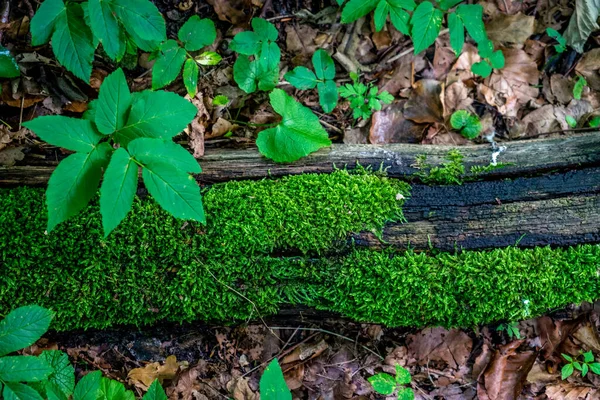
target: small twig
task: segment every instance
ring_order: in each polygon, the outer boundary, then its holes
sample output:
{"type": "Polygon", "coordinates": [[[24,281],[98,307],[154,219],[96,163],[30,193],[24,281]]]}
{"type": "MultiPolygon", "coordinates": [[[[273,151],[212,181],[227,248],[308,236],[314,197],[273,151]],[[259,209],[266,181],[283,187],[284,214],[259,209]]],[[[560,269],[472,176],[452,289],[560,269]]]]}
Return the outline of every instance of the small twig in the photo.
{"type": "Polygon", "coordinates": [[[22,126],[23,117],[24,103],[24,95],[23,93],[21,100],[20,113],[19,126],[19,130],[21,130],[22,126]]]}
{"type": "MultiPolygon", "coordinates": [[[[392,63],[397,60],[409,54],[414,51],[414,46],[412,46],[397,55],[391,58],[386,61],[388,63],[392,63]]],[[[440,31],[439,35],[441,35],[445,34],[449,32],[449,29],[445,29],[440,31]]]]}

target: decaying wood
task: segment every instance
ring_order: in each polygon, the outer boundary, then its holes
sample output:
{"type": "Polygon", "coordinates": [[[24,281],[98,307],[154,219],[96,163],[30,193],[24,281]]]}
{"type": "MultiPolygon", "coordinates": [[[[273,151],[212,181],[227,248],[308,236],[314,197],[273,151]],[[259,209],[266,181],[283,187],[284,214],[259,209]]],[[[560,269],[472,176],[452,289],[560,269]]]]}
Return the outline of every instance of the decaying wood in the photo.
{"type": "MultiPolygon", "coordinates": [[[[423,154],[427,155],[427,162],[434,166],[444,163],[449,150],[448,146],[431,146],[404,144],[393,144],[381,146],[369,145],[345,145],[339,144],[319,151],[303,159],[291,164],[277,164],[261,156],[256,149],[237,150],[219,149],[207,149],[205,156],[199,160],[204,172],[196,177],[201,182],[207,183],[239,179],[255,179],[307,173],[329,173],[335,168],[353,168],[358,164],[376,169],[384,168],[391,177],[405,178],[415,174],[415,157],[423,154]]],[[[480,174],[481,178],[490,179],[512,176],[520,176],[560,169],[576,168],[593,165],[600,165],[600,132],[541,140],[519,141],[503,144],[506,149],[497,156],[497,161],[512,165],[480,174]]],[[[31,185],[42,185],[46,183],[55,165],[42,166],[21,166],[0,168],[0,186],[31,185]]],[[[459,151],[464,155],[467,176],[473,175],[470,171],[471,166],[486,166],[491,163],[493,151],[491,145],[460,146],[459,151]]]]}

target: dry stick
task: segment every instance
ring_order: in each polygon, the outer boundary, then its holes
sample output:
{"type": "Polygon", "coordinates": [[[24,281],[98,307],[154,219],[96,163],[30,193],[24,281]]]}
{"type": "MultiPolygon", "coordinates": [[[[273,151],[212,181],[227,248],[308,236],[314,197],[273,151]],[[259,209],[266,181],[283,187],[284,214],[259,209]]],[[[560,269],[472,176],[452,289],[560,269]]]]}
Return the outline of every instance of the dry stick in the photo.
{"type": "MultiPolygon", "coordinates": [[[[409,54],[414,50],[414,46],[412,46],[410,47],[399,54],[393,57],[386,61],[388,63],[392,63],[397,60],[403,57],[408,54],[409,54]]],[[[440,31],[439,35],[441,35],[445,34],[449,32],[449,29],[445,29],[440,31]]]]}

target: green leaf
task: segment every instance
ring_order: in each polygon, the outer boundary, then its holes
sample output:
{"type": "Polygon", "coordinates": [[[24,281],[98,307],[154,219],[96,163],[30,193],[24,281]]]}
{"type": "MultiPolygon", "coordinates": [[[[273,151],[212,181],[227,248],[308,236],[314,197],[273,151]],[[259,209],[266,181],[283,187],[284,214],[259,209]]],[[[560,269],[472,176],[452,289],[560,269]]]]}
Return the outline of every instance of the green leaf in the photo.
{"type": "Polygon", "coordinates": [[[260,152],[267,157],[277,162],[293,162],[321,148],[331,144],[326,131],[322,127],[318,118],[307,108],[303,106],[293,98],[280,89],[275,89],[270,95],[271,104],[275,112],[281,115],[283,119],[277,127],[265,130],[259,133],[257,144],[260,152]]]}
{"type": "Polygon", "coordinates": [[[595,128],[600,127],[600,116],[594,116],[589,122],[589,126],[593,128],[595,128]]]}
{"type": "Polygon", "coordinates": [[[46,193],[46,201],[48,212],[48,224],[47,231],[51,232],[55,226],[73,216],[85,207],[96,193],[103,168],[108,164],[112,147],[106,143],[101,143],[88,153],[74,153],[61,162],[51,175],[46,193]]]}
{"type": "Polygon", "coordinates": [[[578,78],[574,86],[573,91],[573,95],[575,99],[580,100],[584,88],[587,84],[587,82],[585,78],[581,76],[578,76],[578,78]]]}
{"type": "Polygon", "coordinates": [[[229,102],[229,100],[227,96],[221,95],[217,95],[213,100],[213,105],[218,106],[224,106],[228,104],[229,102]]]}
{"type": "Polygon", "coordinates": [[[497,50],[489,57],[489,61],[493,69],[500,69],[504,68],[505,64],[505,59],[503,54],[501,50],[497,50]]]}
{"type": "Polygon", "coordinates": [[[338,89],[335,81],[331,80],[327,80],[324,82],[319,82],[317,86],[319,95],[320,104],[323,109],[324,113],[330,113],[337,106],[338,98],[338,89]]]}
{"type": "Polygon", "coordinates": [[[250,61],[249,57],[243,56],[239,56],[234,64],[233,69],[234,80],[243,91],[249,94],[255,92],[257,88],[256,81],[258,74],[258,61],[250,61]]]}
{"type": "MultiPolygon", "coordinates": [[[[47,381],[44,387],[46,395],[48,400],[68,400],[68,397],[67,397],[56,383],[49,381],[47,381]]],[[[73,373],[74,375],[74,370],[73,373]]]]}
{"type": "Polygon", "coordinates": [[[81,5],[77,3],[69,3],[64,13],[59,14],[52,37],[52,45],[54,53],[58,61],[76,76],[88,83],[90,79],[95,49],[93,45],[93,37],[91,31],[84,21],[81,5]]]}
{"type": "Polygon", "coordinates": [[[414,0],[386,0],[392,9],[403,9],[407,10],[412,11],[416,8],[416,4],[414,0]]]}
{"type": "Polygon", "coordinates": [[[312,60],[316,75],[319,79],[324,80],[330,79],[331,80],[335,78],[335,66],[334,62],[332,58],[326,51],[322,49],[318,49],[313,55],[312,60]]]}
{"type": "Polygon", "coordinates": [[[198,65],[196,63],[193,59],[187,59],[184,65],[183,72],[183,81],[187,91],[188,95],[192,98],[194,98],[198,92],[197,87],[199,71],[198,65]]]}
{"type": "Polygon", "coordinates": [[[418,5],[412,16],[411,23],[412,26],[411,35],[414,45],[414,53],[417,54],[426,49],[435,41],[439,34],[443,16],[442,11],[434,8],[433,4],[427,1],[425,1],[418,5]]]}
{"type": "Polygon", "coordinates": [[[448,23],[450,39],[450,45],[457,57],[462,51],[464,44],[465,37],[464,36],[464,25],[461,19],[457,15],[456,13],[450,13],[448,16],[448,23]]]}
{"type": "Polygon", "coordinates": [[[563,366],[561,370],[561,377],[564,381],[566,379],[573,374],[574,370],[573,364],[567,364],[563,366]]]}
{"type": "Polygon", "coordinates": [[[459,130],[466,126],[470,115],[471,115],[468,111],[464,110],[458,110],[452,114],[450,121],[452,128],[459,130]]]}
{"type": "Polygon", "coordinates": [[[600,375],[600,363],[596,362],[595,363],[589,364],[589,367],[592,372],[598,375],[600,375]]]}
{"type": "Polygon", "coordinates": [[[215,52],[210,51],[208,52],[204,52],[194,58],[197,63],[201,65],[213,66],[218,64],[222,59],[222,58],[219,54],[215,52]]]}
{"type": "Polygon", "coordinates": [[[98,133],[91,122],[86,120],[62,116],[42,116],[30,121],[23,123],[24,126],[31,130],[44,141],[50,144],[73,151],[82,152],[89,152],[93,150],[95,146],[103,137],[100,133],[98,133]]]}
{"type": "Polygon", "coordinates": [[[161,163],[189,173],[200,173],[201,169],[196,159],[186,150],[181,146],[170,140],[157,139],[151,138],[140,138],[131,142],[129,146],[129,151],[134,158],[144,164],[150,164],[161,163]]]}
{"type": "Polygon", "coordinates": [[[17,308],[8,314],[0,323],[0,357],[15,351],[20,350],[33,344],[48,330],[52,317],[52,312],[39,306],[31,305],[17,308]]]}
{"type": "Polygon", "coordinates": [[[483,61],[473,64],[471,69],[473,73],[478,75],[484,78],[488,77],[492,72],[493,70],[491,66],[488,62],[484,61],[483,61]]]}
{"type": "Polygon", "coordinates": [[[558,43],[559,44],[554,46],[558,53],[563,53],[566,49],[566,40],[559,32],[552,28],[548,27],[546,30],[547,34],[558,42],[558,43]]]}
{"type": "Polygon", "coordinates": [[[55,384],[65,397],[72,396],[75,385],[75,371],[66,353],[56,350],[46,350],[37,357],[46,361],[53,369],[53,371],[48,378],[48,382],[55,384]]]}
{"type": "Polygon", "coordinates": [[[576,128],[577,124],[577,122],[574,117],[573,117],[570,115],[566,115],[565,118],[566,121],[570,128],[576,128]]]}
{"type": "Polygon", "coordinates": [[[475,115],[470,115],[467,120],[466,124],[461,131],[461,133],[464,137],[468,139],[472,139],[476,138],[479,134],[481,130],[481,124],[479,118],[475,115]]]}
{"type": "Polygon", "coordinates": [[[385,91],[384,91],[377,95],[377,99],[384,103],[385,104],[390,104],[393,102],[394,98],[389,92],[385,91]]]}
{"type": "Polygon", "coordinates": [[[291,400],[292,396],[284,378],[283,373],[277,359],[274,359],[266,368],[260,380],[259,386],[260,388],[260,396],[261,400],[291,400]]]}
{"type": "Polygon", "coordinates": [[[95,117],[96,126],[101,133],[108,135],[121,128],[125,125],[128,111],[132,102],[132,97],[128,87],[124,72],[120,68],[105,78],[100,88],[95,117]]]}
{"type": "Polygon", "coordinates": [[[45,360],[32,356],[8,356],[0,358],[0,380],[7,382],[36,382],[44,380],[52,373],[53,369],[45,360]]]}
{"type": "Polygon", "coordinates": [[[488,58],[492,56],[494,50],[494,46],[492,41],[488,39],[486,39],[478,43],[478,49],[479,55],[483,58],[488,58]]]}
{"type": "Polygon", "coordinates": [[[582,367],[580,363],[576,361],[574,362],[572,363],[574,364],[572,364],[574,368],[580,371],[582,370],[582,367]]]}
{"type": "Polygon", "coordinates": [[[155,41],[145,40],[140,37],[137,32],[133,31],[131,32],[126,32],[129,38],[126,51],[129,54],[135,55],[138,52],[136,48],[140,48],[144,51],[152,53],[158,51],[163,41],[155,41]]]}
{"type": "Polygon", "coordinates": [[[66,12],[66,7],[63,0],[44,0],[31,20],[30,24],[30,28],[32,39],[31,46],[38,46],[47,43],[51,36],[55,28],[55,25],[60,15],[66,12]]]}
{"type": "Polygon", "coordinates": [[[397,395],[397,400],[414,400],[415,396],[413,391],[412,388],[404,388],[400,389],[397,395]]]}
{"type": "Polygon", "coordinates": [[[390,11],[390,7],[386,0],[382,0],[384,1],[379,1],[374,13],[374,21],[375,27],[377,32],[381,31],[385,25],[387,18],[390,11]]]}
{"type": "Polygon", "coordinates": [[[460,3],[465,0],[441,0],[440,2],[439,0],[439,5],[442,10],[446,11],[460,3]]]}
{"type": "Polygon", "coordinates": [[[398,364],[397,363],[395,367],[396,371],[396,375],[395,380],[397,384],[402,385],[408,384],[412,381],[410,373],[407,369],[403,367],[398,364]]]}
{"type": "Polygon", "coordinates": [[[251,22],[254,31],[257,35],[260,41],[269,41],[273,42],[277,40],[278,36],[278,32],[274,25],[264,19],[260,18],[253,18],[251,22]]]}
{"type": "Polygon", "coordinates": [[[158,380],[155,380],[150,386],[148,390],[144,396],[143,396],[142,400],[167,400],[167,397],[163,389],[158,380]]]}
{"type": "Polygon", "coordinates": [[[255,32],[249,31],[245,31],[237,34],[230,43],[229,48],[234,51],[240,54],[249,56],[252,55],[257,55],[260,51],[262,43],[259,37],[255,32]]]}
{"type": "Polygon", "coordinates": [[[573,358],[570,356],[566,354],[562,353],[561,352],[562,357],[566,360],[570,362],[573,362],[573,358]]]}
{"type": "MultiPolygon", "coordinates": [[[[410,31],[409,26],[410,16],[403,8],[391,6],[390,11],[390,17],[391,21],[395,28],[405,35],[409,35],[410,31]]],[[[388,3],[392,3],[392,1],[388,0],[388,3]]]]}
{"type": "Polygon", "coordinates": [[[583,353],[583,358],[585,363],[590,363],[594,361],[594,356],[591,350],[587,352],[583,353]]]}
{"type": "Polygon", "coordinates": [[[5,382],[4,385],[3,394],[4,400],[43,400],[40,394],[36,390],[31,387],[21,383],[13,382],[5,382]]]}
{"type": "Polygon", "coordinates": [[[120,20],[125,22],[124,26],[128,33],[133,37],[137,37],[143,40],[153,42],[163,42],[166,38],[166,26],[165,21],[162,15],[153,3],[148,0],[113,0],[113,9],[120,20]]]}
{"type": "Polygon", "coordinates": [[[95,371],[85,375],[78,383],[75,388],[73,395],[73,400],[97,400],[99,396],[101,387],[102,373],[101,371],[95,371]]]}
{"type": "Polygon", "coordinates": [[[395,379],[391,375],[384,373],[380,373],[375,375],[368,378],[369,383],[371,384],[376,392],[380,394],[387,395],[391,395],[395,390],[397,385],[395,379]]]}
{"type": "Polygon", "coordinates": [[[284,78],[291,84],[298,89],[303,90],[314,89],[319,81],[313,72],[307,68],[302,66],[300,66],[285,74],[284,78]]]}
{"type": "MultiPolygon", "coordinates": [[[[106,170],[100,192],[100,210],[105,237],[107,237],[119,224],[125,217],[131,208],[137,188],[138,174],[138,166],[132,159],[128,152],[123,148],[119,148],[114,153],[106,170]]],[[[138,139],[133,142],[143,139],[138,139]]]]}
{"type": "Polygon", "coordinates": [[[585,377],[589,371],[589,367],[588,364],[584,364],[582,365],[582,369],[581,371],[582,377],[585,377]]]}
{"type": "Polygon", "coordinates": [[[366,15],[377,7],[379,0],[350,0],[345,6],[342,12],[341,22],[345,24],[353,22],[366,15]]]}
{"type": "Polygon", "coordinates": [[[119,26],[119,23],[115,15],[111,6],[113,0],[88,0],[90,26],[94,36],[101,42],[106,53],[112,60],[119,61],[125,53],[125,44],[126,40],[125,35],[119,26]]]}
{"type": "Polygon", "coordinates": [[[161,54],[156,61],[152,69],[152,86],[153,90],[159,89],[167,85],[175,80],[179,74],[186,59],[187,55],[186,51],[178,45],[175,40],[170,39],[161,45],[160,50],[161,54]]]}
{"type": "Polygon", "coordinates": [[[126,147],[130,141],[140,137],[150,137],[166,139],[170,139],[185,129],[189,123],[193,120],[197,113],[196,107],[188,101],[174,93],[162,91],[145,91],[138,92],[131,107],[126,125],[121,129],[115,132],[115,138],[121,145],[126,147]]]}
{"type": "Polygon", "coordinates": [[[205,223],[206,221],[199,187],[193,176],[173,166],[165,164],[161,161],[144,164],[142,171],[144,183],[149,192],[160,206],[175,217],[186,220],[193,220],[205,223]]]}
{"type": "Polygon", "coordinates": [[[457,7],[456,12],[463,22],[469,35],[478,43],[479,43],[488,38],[485,29],[483,21],[483,7],[478,4],[462,4],[457,7]]]}
{"type": "Polygon", "coordinates": [[[213,20],[208,19],[201,19],[196,15],[191,16],[179,30],[178,35],[179,40],[183,43],[186,50],[191,51],[196,51],[201,49],[202,47],[210,45],[216,40],[217,34],[213,20]]]}
{"type": "Polygon", "coordinates": [[[103,377],[101,380],[98,400],[135,400],[135,396],[133,392],[126,389],[123,383],[107,378],[103,377]]]}
{"type": "Polygon", "coordinates": [[[20,76],[20,72],[19,67],[15,59],[11,54],[9,50],[0,45],[0,78],[12,78],[20,76]]]}
{"type": "Polygon", "coordinates": [[[574,13],[572,15],[567,28],[564,33],[564,37],[567,43],[579,53],[583,53],[585,44],[593,31],[600,29],[600,27],[597,22],[600,15],[600,0],[576,0],[575,4],[576,4],[574,13]]]}
{"type": "Polygon", "coordinates": [[[281,54],[280,50],[276,43],[269,42],[264,42],[258,62],[258,87],[260,90],[267,91],[273,90],[277,85],[279,78],[279,65],[281,54]]]}

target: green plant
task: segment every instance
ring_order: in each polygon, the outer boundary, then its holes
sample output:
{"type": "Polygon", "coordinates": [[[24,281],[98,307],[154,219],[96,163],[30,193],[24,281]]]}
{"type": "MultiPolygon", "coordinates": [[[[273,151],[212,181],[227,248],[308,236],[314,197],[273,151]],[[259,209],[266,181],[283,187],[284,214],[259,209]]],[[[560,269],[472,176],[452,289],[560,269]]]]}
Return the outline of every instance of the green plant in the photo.
{"type": "Polygon", "coordinates": [[[481,130],[481,123],[477,115],[473,114],[466,110],[460,110],[453,113],[450,119],[451,126],[455,129],[460,131],[461,135],[468,139],[472,139],[476,138],[479,134],[481,130]]]}
{"type": "Polygon", "coordinates": [[[448,161],[434,167],[427,163],[426,155],[420,155],[416,157],[414,167],[420,170],[415,175],[427,184],[452,185],[461,185],[464,181],[465,168],[463,162],[463,155],[457,150],[454,149],[449,151],[445,158],[448,161]]]}
{"type": "Polygon", "coordinates": [[[554,46],[554,47],[557,53],[561,54],[562,53],[566,50],[566,44],[567,46],[566,40],[559,32],[552,28],[547,28],[545,32],[549,35],[548,36],[554,39],[559,43],[555,45],[554,46]]]}
{"type": "Polygon", "coordinates": [[[275,127],[264,130],[259,133],[256,143],[261,154],[277,162],[293,162],[321,148],[330,146],[331,142],[326,131],[322,127],[317,116],[313,114],[311,110],[304,106],[280,89],[271,91],[270,102],[275,112],[282,116],[282,121],[275,127]]]}
{"type": "Polygon", "coordinates": [[[228,97],[223,95],[217,95],[213,100],[213,105],[218,106],[225,106],[230,103],[228,102],[230,101],[228,97]]]}
{"type": "Polygon", "coordinates": [[[266,400],[292,400],[292,395],[285,381],[282,370],[277,359],[273,359],[267,367],[261,377],[259,385],[260,387],[260,398],[266,400]]]}
{"type": "Polygon", "coordinates": [[[584,87],[588,84],[585,78],[579,75],[573,89],[573,95],[575,99],[580,100],[581,98],[584,87]]]}
{"type": "Polygon", "coordinates": [[[152,89],[158,89],[162,88],[175,80],[183,68],[183,81],[188,93],[192,98],[196,96],[199,71],[198,65],[215,65],[221,61],[221,57],[216,52],[205,52],[195,57],[188,53],[197,51],[213,43],[217,35],[214,22],[209,19],[201,19],[195,14],[183,24],[178,33],[178,38],[181,44],[172,39],[167,40],[161,44],[155,56],[156,60],[152,70],[152,89]]]}
{"type": "Polygon", "coordinates": [[[230,44],[230,49],[240,54],[236,60],[233,69],[234,79],[240,88],[247,93],[251,93],[255,92],[257,88],[263,91],[269,91],[274,89],[279,79],[279,65],[281,56],[281,52],[276,42],[278,36],[278,32],[274,25],[264,19],[258,18],[253,18],[251,23],[254,31],[246,31],[238,33],[233,39],[230,44]]]}
{"type": "Polygon", "coordinates": [[[593,116],[588,123],[588,124],[590,127],[595,128],[600,127],[600,116],[593,116]]]}
{"type": "MultiPolygon", "coordinates": [[[[407,11],[413,11],[417,4],[412,0],[350,0],[343,9],[342,16],[342,23],[348,23],[353,22],[374,10],[375,10],[374,19],[376,30],[381,32],[389,14],[391,21],[395,28],[407,36],[409,33],[409,24],[410,16],[407,11]]],[[[338,5],[342,5],[345,0],[337,0],[338,5]]]]}
{"type": "Polygon", "coordinates": [[[379,373],[367,379],[377,393],[385,395],[393,395],[397,390],[397,399],[402,400],[411,400],[415,398],[413,389],[404,385],[409,385],[412,379],[409,371],[396,363],[395,370],[396,368],[396,373],[395,377],[385,373],[379,373]]]}
{"type": "Polygon", "coordinates": [[[487,165],[483,166],[471,166],[470,168],[470,172],[475,175],[478,175],[483,173],[487,173],[495,170],[504,168],[509,166],[516,165],[513,163],[505,163],[499,162],[495,164],[491,163],[487,165]]]}
{"type": "Polygon", "coordinates": [[[32,19],[30,26],[33,46],[39,46],[51,40],[53,51],[58,61],[80,79],[89,82],[95,50],[100,42],[106,54],[113,60],[120,61],[126,53],[135,53],[138,47],[145,51],[155,51],[159,44],[166,40],[166,27],[164,19],[156,7],[148,0],[90,0],[86,2],[65,2],[61,0],[44,0],[32,19]]]}
{"type": "Polygon", "coordinates": [[[319,49],[313,55],[312,60],[315,72],[305,67],[301,66],[296,67],[293,71],[289,72],[285,75],[285,79],[295,87],[302,90],[313,89],[317,87],[321,106],[326,113],[330,113],[336,106],[338,102],[338,89],[334,80],[335,76],[335,65],[333,59],[325,50],[319,49]]]}
{"type": "Polygon", "coordinates": [[[484,59],[481,61],[473,64],[472,68],[472,72],[485,78],[492,74],[493,69],[502,69],[505,65],[505,59],[501,50],[494,51],[494,45],[489,39],[485,39],[478,44],[479,55],[484,59]]]}
{"type": "Polygon", "coordinates": [[[20,70],[18,65],[15,59],[12,55],[9,50],[4,47],[0,45],[0,78],[14,78],[20,76],[20,70]]]}
{"type": "Polygon", "coordinates": [[[574,370],[577,370],[581,372],[582,377],[585,377],[590,371],[595,374],[600,375],[600,363],[595,361],[592,351],[589,351],[584,353],[582,352],[577,356],[572,357],[572,356],[566,354],[562,354],[562,356],[568,363],[563,366],[561,370],[561,376],[563,380],[566,379],[573,374],[574,370]]]}
{"type": "Polygon", "coordinates": [[[131,207],[137,186],[138,167],[142,168],[143,180],[149,192],[163,208],[178,218],[205,221],[199,186],[190,174],[202,172],[197,162],[186,150],[172,142],[171,138],[182,131],[196,115],[197,110],[191,103],[173,93],[158,91],[147,91],[130,94],[123,70],[119,69],[104,80],[100,88],[99,98],[91,104],[91,110],[81,119],[59,116],[45,116],[23,123],[44,141],[75,152],[61,162],[51,176],[46,193],[46,202],[48,210],[48,232],[52,231],[57,225],[81,211],[96,193],[103,170],[105,174],[100,193],[100,206],[105,237],[109,234],[127,214],[131,207]],[[115,150],[113,145],[121,146],[115,150]]]}
{"type": "Polygon", "coordinates": [[[504,331],[507,333],[510,339],[516,338],[517,339],[521,339],[521,335],[518,327],[518,323],[516,322],[508,322],[506,323],[502,323],[498,325],[497,330],[501,332],[504,331]]]}
{"type": "Polygon", "coordinates": [[[360,119],[358,118],[368,119],[374,111],[378,111],[382,109],[382,104],[391,104],[395,98],[386,91],[379,93],[379,89],[370,82],[366,85],[358,81],[358,76],[351,73],[351,77],[354,83],[340,87],[339,92],[342,97],[349,100],[350,106],[353,110],[353,115],[354,119],[360,119]]]}
{"type": "Polygon", "coordinates": [[[577,121],[574,117],[570,115],[566,115],[565,118],[565,120],[570,128],[576,128],[577,126],[577,121]]]}

